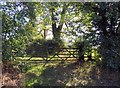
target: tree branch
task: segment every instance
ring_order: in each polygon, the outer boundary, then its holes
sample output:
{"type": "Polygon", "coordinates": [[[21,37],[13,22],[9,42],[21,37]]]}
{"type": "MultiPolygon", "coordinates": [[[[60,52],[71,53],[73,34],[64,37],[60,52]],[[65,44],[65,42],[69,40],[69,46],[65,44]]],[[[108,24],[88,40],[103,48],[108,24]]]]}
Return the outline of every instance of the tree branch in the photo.
{"type": "Polygon", "coordinates": [[[120,28],[120,23],[119,21],[118,27],[116,29],[116,33],[118,33],[118,29],[120,28]]]}
{"type": "Polygon", "coordinates": [[[58,25],[58,30],[62,30],[63,25],[64,21],[65,15],[66,10],[69,5],[68,3],[66,6],[66,3],[64,3],[62,12],[61,13],[61,17],[59,27],[58,25]]]}

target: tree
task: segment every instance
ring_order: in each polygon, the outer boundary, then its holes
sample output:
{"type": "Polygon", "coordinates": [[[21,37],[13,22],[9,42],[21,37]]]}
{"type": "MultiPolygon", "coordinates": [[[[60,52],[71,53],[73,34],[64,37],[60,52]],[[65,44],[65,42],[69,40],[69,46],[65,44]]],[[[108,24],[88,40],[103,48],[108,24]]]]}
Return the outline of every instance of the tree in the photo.
{"type": "MultiPolygon", "coordinates": [[[[52,8],[50,9],[52,14],[52,26],[53,36],[55,40],[60,40],[60,33],[63,27],[63,25],[65,17],[65,13],[67,9],[68,5],[67,3],[63,3],[63,7],[62,8],[60,21],[58,25],[58,27],[57,27],[55,15],[56,11],[55,13],[55,8],[52,8]]],[[[54,6],[56,4],[57,3],[52,3],[50,4],[54,6]]],[[[58,5],[59,5],[59,4],[58,3],[58,5]]]]}
{"type": "MultiPolygon", "coordinates": [[[[87,41],[90,43],[86,46],[89,47],[85,49],[88,51],[90,50],[90,48],[95,47],[95,48],[97,47],[103,59],[103,62],[107,65],[113,68],[117,68],[117,70],[120,66],[119,53],[120,55],[119,46],[119,31],[118,31],[120,27],[120,20],[119,22],[120,16],[120,7],[119,2],[101,2],[97,3],[95,2],[93,3],[89,2],[90,3],[86,2],[87,3],[82,3],[83,5],[79,7],[78,5],[77,8],[81,9],[77,11],[81,11],[84,17],[82,17],[85,19],[82,19],[78,22],[82,22],[82,24],[88,29],[84,32],[82,29],[81,32],[83,32],[85,41],[87,41]],[[85,16],[86,16],[88,17],[85,18],[85,16]],[[89,46],[90,44],[90,47],[87,46],[89,46]]],[[[82,27],[80,26],[78,26],[78,28],[82,27]]],[[[81,29],[77,29],[79,30],[81,29]]],[[[79,6],[79,3],[78,4],[79,6]]]]}
{"type": "Polygon", "coordinates": [[[1,9],[3,14],[2,15],[2,40],[3,56],[3,60],[5,60],[14,59],[16,55],[17,56],[22,56],[26,53],[24,51],[26,47],[27,43],[27,42],[31,41],[32,37],[30,35],[32,31],[31,30],[33,29],[28,29],[26,24],[28,24],[28,22],[32,25],[30,26],[33,27],[32,21],[31,22],[31,23],[28,21],[33,20],[34,18],[35,17],[30,15],[34,15],[29,13],[31,9],[31,8],[28,7],[32,5],[30,5],[23,3],[19,2],[13,3],[7,2],[3,4],[2,5],[2,9],[1,9]]]}
{"type": "MultiPolygon", "coordinates": [[[[119,56],[120,52],[119,49],[120,49],[119,45],[120,39],[118,38],[120,38],[118,30],[119,30],[120,23],[119,18],[120,20],[120,3],[118,2],[98,2],[100,3],[95,3],[95,5],[91,5],[92,9],[92,10],[95,14],[93,19],[92,22],[94,29],[95,27],[96,32],[98,32],[97,35],[96,41],[96,45],[99,45],[100,46],[99,49],[101,55],[103,59],[103,61],[106,65],[116,69],[120,68],[120,63],[119,56]]],[[[93,33],[92,31],[91,33],[93,33]]]]}

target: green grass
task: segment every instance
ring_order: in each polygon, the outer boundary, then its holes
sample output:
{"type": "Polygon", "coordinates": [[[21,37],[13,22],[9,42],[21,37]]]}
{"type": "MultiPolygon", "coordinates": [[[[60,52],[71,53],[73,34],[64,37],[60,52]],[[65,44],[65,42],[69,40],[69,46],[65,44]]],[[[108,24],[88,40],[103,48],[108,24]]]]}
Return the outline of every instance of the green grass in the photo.
{"type": "MultiPolygon", "coordinates": [[[[90,67],[86,69],[86,66],[88,65],[81,67],[83,66],[76,65],[72,62],[75,62],[73,61],[69,62],[65,62],[62,64],[59,62],[48,62],[47,64],[41,63],[37,62],[39,63],[35,63],[31,62],[33,63],[28,62],[23,68],[26,76],[24,77],[26,77],[26,81],[25,85],[28,86],[41,85],[45,86],[44,85],[52,86],[53,85],[64,86],[68,86],[75,85],[73,86],[80,85],[86,85],[91,82],[92,82],[89,78],[89,73],[91,69],[92,64],[91,66],[87,66],[90,67]],[[80,81],[79,75],[81,75],[84,79],[84,76],[88,76],[88,77],[89,80],[90,81],[83,79],[80,81]],[[83,72],[85,69],[86,73],[83,72]]],[[[29,57],[23,57],[25,58],[20,57],[16,57],[19,58],[16,60],[20,61],[18,60],[23,60],[25,61],[29,59],[29,57]]],[[[29,61],[36,60],[43,60],[43,59],[38,57],[36,58],[34,57],[29,60],[29,61]]],[[[54,58],[51,60],[59,60],[61,59],[54,58]]]]}
{"type": "MultiPolygon", "coordinates": [[[[25,86],[43,86],[99,86],[104,85],[100,83],[106,82],[103,84],[106,85],[117,85],[117,83],[109,83],[109,76],[108,72],[106,68],[102,68],[99,66],[97,66],[97,63],[99,62],[90,62],[80,63],[73,61],[67,62],[69,61],[64,61],[66,62],[49,62],[45,63],[35,62],[28,62],[24,65],[23,65],[22,69],[24,69],[25,79],[25,86]]],[[[35,60],[39,59],[41,58],[31,58],[35,60]]],[[[19,63],[24,63],[20,61],[18,63],[16,60],[18,66],[19,63]]],[[[24,58],[27,60],[29,57],[24,58]]],[[[111,77],[114,78],[116,77],[111,77]]],[[[23,59],[22,57],[21,59],[23,59]]],[[[116,80],[115,78],[114,80],[116,80]]],[[[111,76],[111,73],[110,74],[111,76]]]]}
{"type": "Polygon", "coordinates": [[[89,67],[90,62],[87,66],[87,63],[83,65],[81,65],[81,66],[76,63],[76,64],[72,62],[72,63],[65,62],[64,64],[58,63],[54,62],[56,63],[47,63],[44,67],[44,64],[28,64],[26,68],[26,72],[25,74],[26,80],[26,84],[24,85],[29,86],[39,85],[44,86],[46,85],[51,86],[68,86],[75,85],[73,86],[81,85],[85,85],[90,84],[88,83],[92,82],[92,79],[90,77],[90,72],[92,68],[94,65],[91,64],[89,67]]]}

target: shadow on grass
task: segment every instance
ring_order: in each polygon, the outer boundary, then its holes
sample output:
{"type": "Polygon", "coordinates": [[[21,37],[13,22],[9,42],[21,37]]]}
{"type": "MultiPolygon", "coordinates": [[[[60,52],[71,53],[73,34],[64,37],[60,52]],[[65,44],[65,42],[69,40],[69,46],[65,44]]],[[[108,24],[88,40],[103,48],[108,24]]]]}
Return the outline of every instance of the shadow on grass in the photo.
{"type": "Polygon", "coordinates": [[[97,65],[93,62],[89,62],[81,63],[75,62],[73,63],[67,63],[61,64],[61,63],[53,65],[48,65],[44,67],[40,66],[36,67],[38,68],[37,70],[35,66],[33,67],[34,69],[32,70],[27,72],[26,75],[26,80],[27,86],[31,86],[35,87],[40,86],[120,86],[119,84],[120,80],[120,72],[114,71],[116,72],[114,72],[107,68],[105,68],[101,66],[95,66],[97,65]]]}

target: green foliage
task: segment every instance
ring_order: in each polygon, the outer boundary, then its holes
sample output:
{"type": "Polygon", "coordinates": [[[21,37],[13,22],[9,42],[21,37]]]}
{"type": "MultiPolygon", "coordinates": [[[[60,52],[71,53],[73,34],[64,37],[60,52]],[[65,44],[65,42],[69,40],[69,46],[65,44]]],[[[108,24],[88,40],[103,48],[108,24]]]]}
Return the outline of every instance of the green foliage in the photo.
{"type": "Polygon", "coordinates": [[[105,37],[107,36],[102,36],[101,39],[101,43],[100,52],[103,58],[103,62],[104,62],[109,66],[116,69],[120,68],[120,44],[119,46],[120,42],[120,36],[113,36],[105,37]]]}
{"type": "MultiPolygon", "coordinates": [[[[29,10],[24,3],[11,3],[7,2],[3,4],[1,9],[3,14],[2,15],[2,40],[3,56],[3,60],[6,60],[13,59],[17,56],[24,56],[25,54],[25,50],[27,43],[28,45],[30,41],[32,41],[33,34],[33,30],[35,29],[33,26],[32,21],[30,22],[28,21],[33,19],[32,17],[34,16],[32,16],[28,13],[27,13],[29,10]]],[[[34,35],[36,36],[35,33],[34,35]]]]}
{"type": "Polygon", "coordinates": [[[82,48],[82,52],[85,56],[86,53],[87,55],[91,54],[92,48],[92,44],[91,46],[89,41],[76,41],[73,46],[76,46],[74,47],[79,48],[80,45],[83,44],[82,48]]]}
{"type": "Polygon", "coordinates": [[[26,50],[27,54],[33,57],[47,57],[47,56],[55,54],[55,52],[59,51],[61,47],[62,49],[63,45],[62,42],[58,42],[53,40],[47,40],[39,39],[41,40],[37,40],[34,42],[29,46],[28,46],[26,50]]]}
{"type": "Polygon", "coordinates": [[[119,45],[119,32],[118,32],[120,24],[119,20],[120,18],[119,3],[120,5],[119,1],[118,3],[114,2],[106,2],[108,3],[102,2],[95,3],[97,2],[93,3],[83,3],[84,7],[83,5],[81,9],[83,16],[82,23],[87,26],[88,30],[86,31],[89,33],[84,33],[85,39],[85,41],[88,41],[88,45],[85,47],[89,47],[85,49],[88,51],[90,51],[92,46],[93,47],[98,48],[100,46],[99,50],[102,57],[103,62],[107,64],[106,65],[110,66],[110,67],[118,69],[119,67],[120,62],[119,55],[119,49],[120,49],[118,45],[119,45]]]}
{"type": "Polygon", "coordinates": [[[11,59],[19,53],[19,55],[23,54],[23,50],[25,46],[23,43],[25,43],[26,39],[27,39],[24,33],[26,32],[24,32],[25,30],[21,28],[19,28],[15,25],[18,25],[14,19],[13,19],[8,15],[5,13],[3,13],[2,20],[3,21],[2,28],[2,37],[3,35],[2,40],[3,55],[3,60],[6,59],[11,59]]]}
{"type": "Polygon", "coordinates": [[[120,51],[119,52],[120,48],[119,46],[120,40],[120,38],[118,32],[118,31],[120,24],[119,20],[120,18],[119,6],[120,3],[112,2],[104,3],[104,2],[102,3],[96,3],[96,6],[93,7],[93,11],[95,12],[95,18],[93,20],[93,26],[97,29],[95,30],[99,31],[97,40],[95,41],[97,41],[97,45],[101,45],[100,46],[99,50],[102,57],[103,61],[106,65],[116,69],[120,68],[120,55],[119,57],[120,51]]]}

